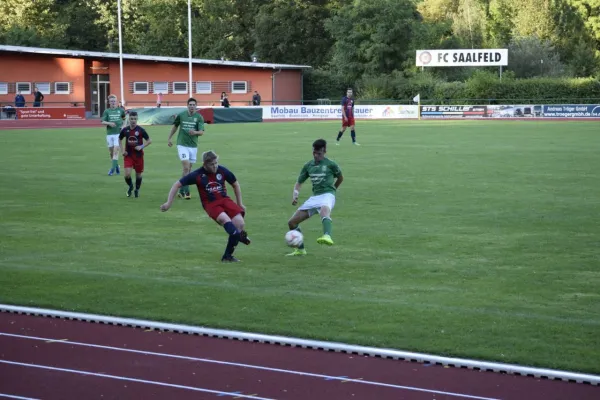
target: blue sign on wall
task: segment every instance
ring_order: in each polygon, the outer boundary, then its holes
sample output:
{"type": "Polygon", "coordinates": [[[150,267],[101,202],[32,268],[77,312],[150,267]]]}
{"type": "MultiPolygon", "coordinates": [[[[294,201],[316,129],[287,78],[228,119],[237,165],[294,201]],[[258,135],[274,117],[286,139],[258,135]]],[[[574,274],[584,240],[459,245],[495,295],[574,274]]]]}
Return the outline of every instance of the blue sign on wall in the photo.
{"type": "Polygon", "coordinates": [[[576,118],[600,118],[600,105],[566,105],[543,105],[543,117],[547,117],[552,118],[552,117],[569,118],[569,117],[576,118]]]}

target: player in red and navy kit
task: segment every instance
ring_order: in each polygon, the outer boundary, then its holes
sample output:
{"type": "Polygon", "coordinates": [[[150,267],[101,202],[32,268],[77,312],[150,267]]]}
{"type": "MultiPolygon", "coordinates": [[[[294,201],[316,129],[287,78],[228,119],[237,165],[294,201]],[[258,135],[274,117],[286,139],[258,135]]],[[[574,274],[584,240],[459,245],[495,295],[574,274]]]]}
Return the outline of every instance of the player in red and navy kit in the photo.
{"type": "Polygon", "coordinates": [[[125,178],[128,188],[126,195],[130,197],[134,189],[131,177],[131,170],[134,169],[136,173],[136,178],[134,195],[137,199],[139,196],[139,192],[142,182],[142,176],[144,169],[144,148],[148,147],[152,142],[145,129],[137,125],[138,115],[134,110],[129,113],[129,124],[120,131],[119,138],[119,146],[124,158],[125,178]],[[125,139],[125,148],[123,145],[123,139],[125,139]]]}
{"type": "Polygon", "coordinates": [[[242,202],[241,188],[234,174],[226,168],[218,164],[218,155],[212,151],[202,153],[203,166],[180,179],[174,183],[169,193],[167,202],[160,206],[162,212],[169,210],[180,187],[191,185],[197,186],[202,205],[208,215],[225,229],[229,236],[227,246],[221,262],[238,262],[239,260],[232,255],[239,241],[249,246],[250,240],[244,228],[245,207],[242,202]],[[227,195],[226,182],[233,187],[236,199],[236,203],[227,195]]]}
{"type": "Polygon", "coordinates": [[[351,88],[347,88],[347,94],[342,99],[341,105],[342,107],[342,129],[338,133],[336,145],[338,145],[347,127],[350,127],[352,141],[354,145],[360,145],[356,141],[355,125],[354,110],[354,104],[353,91],[351,88]]]}

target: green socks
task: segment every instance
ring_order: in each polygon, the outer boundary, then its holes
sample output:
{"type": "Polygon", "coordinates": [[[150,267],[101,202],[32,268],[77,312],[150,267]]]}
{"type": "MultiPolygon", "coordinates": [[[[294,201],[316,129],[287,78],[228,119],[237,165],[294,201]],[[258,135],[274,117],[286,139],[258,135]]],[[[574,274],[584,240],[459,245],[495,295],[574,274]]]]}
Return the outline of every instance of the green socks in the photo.
{"type": "Polygon", "coordinates": [[[332,221],[329,217],[325,217],[323,218],[322,219],[323,229],[323,233],[326,235],[331,235],[332,229],[332,221]]]}

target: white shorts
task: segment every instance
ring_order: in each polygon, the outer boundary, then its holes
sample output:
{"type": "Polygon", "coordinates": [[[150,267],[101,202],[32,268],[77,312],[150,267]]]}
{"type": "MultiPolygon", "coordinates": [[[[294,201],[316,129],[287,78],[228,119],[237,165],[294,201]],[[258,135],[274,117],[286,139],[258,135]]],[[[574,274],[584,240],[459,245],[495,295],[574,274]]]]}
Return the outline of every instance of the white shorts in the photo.
{"type": "Polygon", "coordinates": [[[193,164],[196,163],[197,159],[197,148],[192,148],[179,145],[177,145],[178,154],[181,161],[188,161],[193,164]]]}
{"type": "Polygon", "coordinates": [[[326,193],[316,196],[312,196],[303,203],[297,210],[304,210],[309,212],[309,216],[313,215],[320,212],[321,207],[326,206],[331,210],[333,210],[335,203],[335,196],[331,193],[326,193]]]}
{"type": "Polygon", "coordinates": [[[119,147],[119,134],[116,134],[112,135],[107,135],[106,137],[107,145],[109,148],[112,147],[119,147]]]}

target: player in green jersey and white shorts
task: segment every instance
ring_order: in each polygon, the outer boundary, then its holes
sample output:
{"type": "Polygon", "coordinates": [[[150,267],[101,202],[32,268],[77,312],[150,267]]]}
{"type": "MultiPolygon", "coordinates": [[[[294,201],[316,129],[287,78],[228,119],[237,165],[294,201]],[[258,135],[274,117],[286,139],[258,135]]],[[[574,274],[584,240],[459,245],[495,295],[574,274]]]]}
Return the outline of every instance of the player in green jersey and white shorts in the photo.
{"type": "Polygon", "coordinates": [[[107,134],[106,138],[111,160],[111,167],[108,173],[111,177],[116,171],[116,175],[120,173],[118,162],[120,144],[119,146],[119,135],[121,130],[125,124],[125,111],[121,108],[117,106],[117,96],[113,94],[108,97],[109,107],[104,112],[101,119],[101,123],[106,126],[106,130],[107,134]]]}
{"type": "MultiPolygon", "coordinates": [[[[323,139],[318,139],[313,144],[313,159],[305,164],[301,170],[293,191],[292,205],[297,205],[299,194],[302,185],[309,177],[312,183],[312,191],[313,195],[300,206],[288,222],[289,229],[300,231],[299,224],[314,215],[319,214],[321,218],[323,229],[323,235],[317,239],[317,243],[332,246],[334,243],[331,237],[332,229],[331,213],[335,203],[335,194],[344,179],[340,168],[337,163],[325,157],[327,142],[323,139]]],[[[303,243],[288,256],[300,256],[306,254],[306,250],[303,243]]]]}
{"type": "MultiPolygon", "coordinates": [[[[179,131],[177,138],[177,146],[178,154],[182,164],[183,171],[182,176],[188,175],[191,171],[193,165],[197,159],[198,137],[204,135],[204,120],[201,114],[197,113],[197,101],[193,98],[189,98],[187,102],[187,110],[177,115],[173,123],[168,139],[168,146],[172,147],[172,138],[178,127],[179,131]]],[[[178,197],[188,199],[192,199],[189,190],[189,186],[182,186],[179,191],[178,197]]]]}

